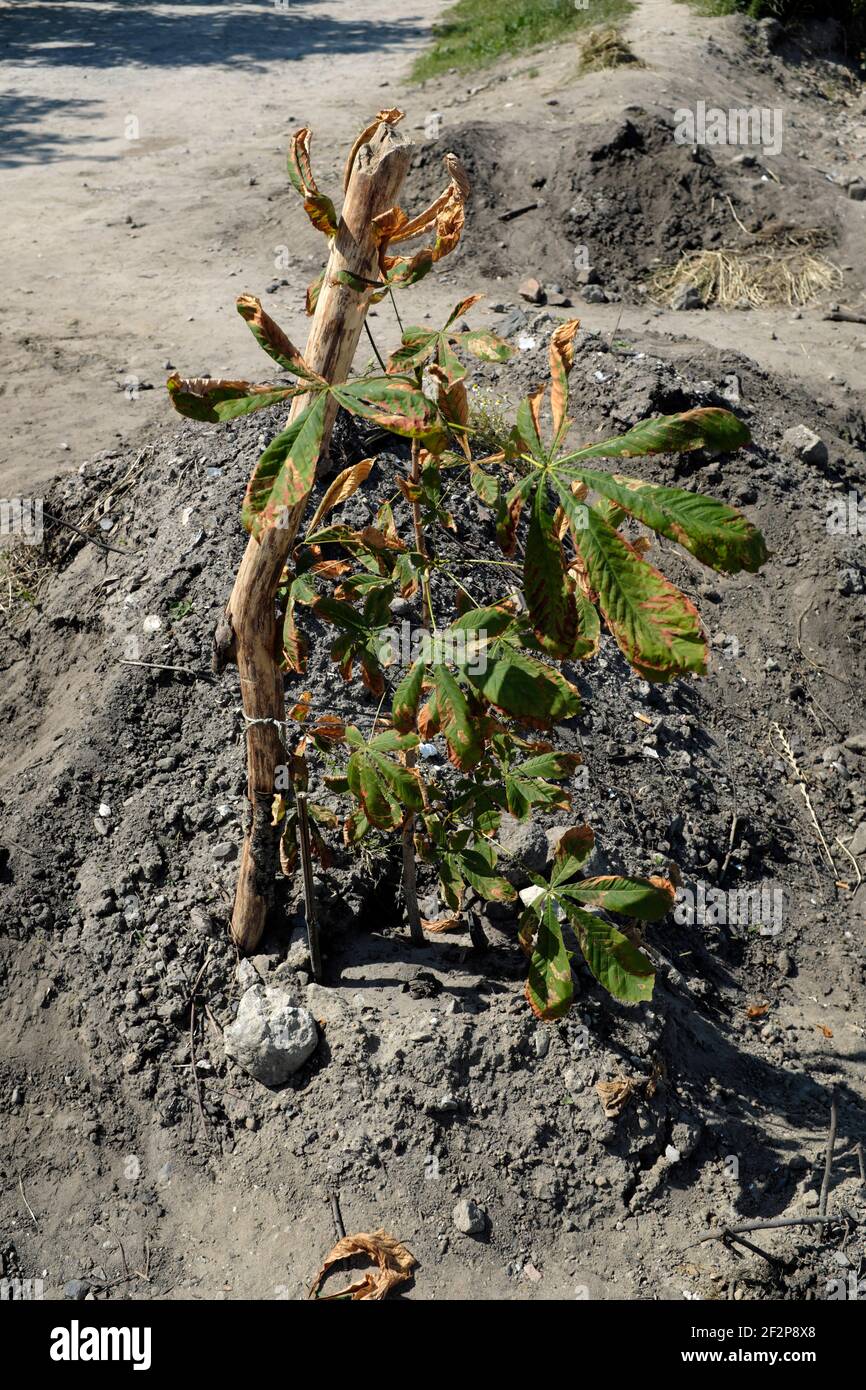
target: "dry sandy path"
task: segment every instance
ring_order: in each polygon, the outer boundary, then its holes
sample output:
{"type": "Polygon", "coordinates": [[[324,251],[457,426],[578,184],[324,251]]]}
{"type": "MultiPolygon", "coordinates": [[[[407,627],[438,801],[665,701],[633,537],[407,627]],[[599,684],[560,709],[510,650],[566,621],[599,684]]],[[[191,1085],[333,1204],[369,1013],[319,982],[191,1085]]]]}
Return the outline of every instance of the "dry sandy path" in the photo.
{"type": "Polygon", "coordinates": [[[5,424],[0,452],[0,485],[5,495],[32,489],[65,466],[75,466],[165,414],[165,362],[190,372],[260,372],[262,358],[232,310],[235,296],[243,290],[261,292],[274,278],[291,277],[280,249],[288,244],[292,284],[268,302],[287,305],[304,337],[296,290],[318,270],[322,244],[313,229],[299,233],[298,202],[285,177],[286,136],[304,122],[316,128],[323,184],[359,127],[382,105],[391,104],[390,86],[405,76],[442,6],[439,0],[409,0],[398,8],[379,0],[306,0],[166,4],[69,1],[0,5],[0,189],[4,208],[0,244],[7,285],[0,306],[0,386],[5,424]]]}

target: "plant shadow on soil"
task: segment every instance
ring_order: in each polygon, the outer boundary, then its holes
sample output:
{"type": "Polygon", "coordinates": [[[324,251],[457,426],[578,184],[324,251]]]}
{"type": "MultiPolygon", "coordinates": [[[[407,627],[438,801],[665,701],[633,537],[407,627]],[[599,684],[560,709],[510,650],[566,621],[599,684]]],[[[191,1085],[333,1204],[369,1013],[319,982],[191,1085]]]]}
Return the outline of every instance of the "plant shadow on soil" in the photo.
{"type": "Polygon", "coordinates": [[[416,18],[367,20],[358,15],[347,22],[311,12],[316,0],[307,0],[303,16],[275,4],[251,6],[181,0],[171,6],[128,0],[120,4],[82,5],[66,0],[62,3],[21,3],[0,13],[0,43],[6,61],[29,66],[125,67],[139,64],[150,68],[233,64],[247,68],[277,60],[298,61],[311,54],[365,52],[414,40],[418,34],[416,18]]]}

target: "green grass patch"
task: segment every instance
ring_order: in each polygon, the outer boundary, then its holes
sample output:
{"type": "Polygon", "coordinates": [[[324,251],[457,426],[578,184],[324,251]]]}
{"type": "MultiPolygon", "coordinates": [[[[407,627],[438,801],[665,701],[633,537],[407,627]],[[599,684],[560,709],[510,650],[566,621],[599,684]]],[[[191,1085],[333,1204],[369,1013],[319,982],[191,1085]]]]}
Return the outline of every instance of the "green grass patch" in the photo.
{"type": "Polygon", "coordinates": [[[634,7],[630,0],[591,0],[586,10],[576,8],[573,0],[457,0],[434,27],[433,47],[418,59],[413,70],[415,80],[427,79],[453,68],[462,73],[479,69],[504,56],[514,56],[542,44],[551,43],[600,25],[615,23],[624,19],[634,7]]]}

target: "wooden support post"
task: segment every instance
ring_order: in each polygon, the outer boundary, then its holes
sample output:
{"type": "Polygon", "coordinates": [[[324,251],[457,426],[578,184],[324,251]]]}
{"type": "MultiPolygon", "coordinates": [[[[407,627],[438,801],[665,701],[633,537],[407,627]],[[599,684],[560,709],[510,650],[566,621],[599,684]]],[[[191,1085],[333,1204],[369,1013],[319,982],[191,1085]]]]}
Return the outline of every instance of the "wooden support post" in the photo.
{"type": "Polygon", "coordinates": [[[311,964],[311,972],[314,980],[320,984],[323,980],[323,969],[311,852],[311,843],[307,792],[301,791],[296,794],[298,821],[298,834],[305,905],[305,912],[311,964]]]}
{"type": "MultiPolygon", "coordinates": [[[[279,728],[286,716],[275,608],[276,590],[309,500],[305,497],[286,519],[286,525],[265,531],[260,539],[250,538],[226,611],[226,618],[215,637],[215,661],[218,667],[232,656],[239,668],[243,706],[247,720],[248,783],[251,823],[243,848],[231,925],[232,938],[242,952],[253,951],[261,937],[271,900],[278,859],[279,830],[271,825],[276,768],[286,760],[279,728]]],[[[372,219],[393,205],[408,170],[412,144],[393,126],[383,122],[356,156],[347,188],[338,230],[333,243],[304,356],[309,365],[332,384],[347,380],[366,315],[368,297],[336,280],[336,273],[343,270],[368,280],[378,279],[377,249],[371,226],[372,219]]],[[[330,400],[323,446],[325,450],[338,406],[330,400]]],[[[294,400],[290,419],[297,417],[309,398],[300,397],[294,400]]]]}

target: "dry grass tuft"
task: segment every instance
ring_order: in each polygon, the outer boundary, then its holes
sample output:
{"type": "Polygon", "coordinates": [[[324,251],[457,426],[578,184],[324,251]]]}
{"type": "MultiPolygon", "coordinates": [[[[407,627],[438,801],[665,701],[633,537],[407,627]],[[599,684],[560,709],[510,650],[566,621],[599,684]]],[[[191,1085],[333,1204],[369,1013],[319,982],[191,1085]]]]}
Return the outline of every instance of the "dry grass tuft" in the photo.
{"type": "Polygon", "coordinates": [[[619,30],[612,26],[601,29],[593,30],[582,44],[579,71],[584,72],[603,70],[626,64],[643,65],[627,46],[621,36],[619,30]]]}
{"type": "Polygon", "coordinates": [[[7,618],[19,604],[36,604],[40,588],[50,568],[47,564],[42,547],[18,543],[0,547],[0,615],[7,618]]]}
{"type": "Polygon", "coordinates": [[[844,278],[838,267],[813,251],[807,244],[782,249],[770,247],[745,251],[732,249],[692,251],[683,256],[674,266],[660,267],[652,276],[649,283],[650,296],[657,303],[669,306],[679,289],[692,287],[698,290],[705,304],[715,304],[724,309],[731,309],[745,302],[755,308],[782,306],[796,307],[810,304],[824,294],[839,289],[844,278]]]}

